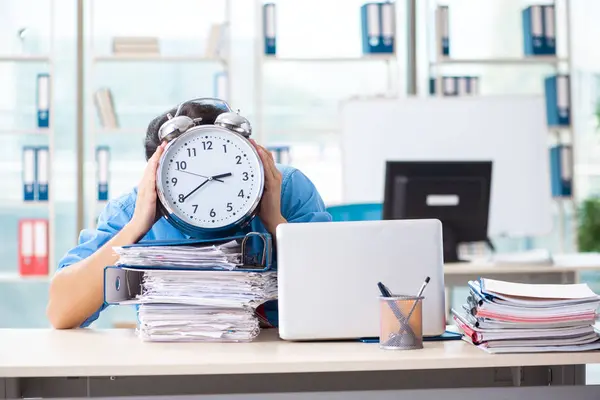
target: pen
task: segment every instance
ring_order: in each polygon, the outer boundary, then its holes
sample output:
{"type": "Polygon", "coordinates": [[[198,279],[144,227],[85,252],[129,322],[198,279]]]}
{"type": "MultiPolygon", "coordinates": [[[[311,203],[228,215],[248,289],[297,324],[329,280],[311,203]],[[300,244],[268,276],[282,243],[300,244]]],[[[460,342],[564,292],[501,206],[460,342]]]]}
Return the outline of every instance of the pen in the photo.
{"type": "MultiPolygon", "coordinates": [[[[401,311],[398,307],[395,301],[388,301],[387,303],[395,316],[404,328],[405,329],[401,328],[401,331],[407,329],[409,334],[414,337],[414,333],[411,328],[408,324],[408,318],[404,317],[401,311]]],[[[381,293],[384,298],[389,298],[393,296],[389,289],[382,283],[378,281],[377,285],[381,293]]]]}
{"type": "Polygon", "coordinates": [[[420,288],[418,293],[416,297],[417,297],[406,319],[409,322],[410,318],[416,307],[420,297],[421,297],[426,287],[430,280],[430,277],[428,276],[420,288]]]}

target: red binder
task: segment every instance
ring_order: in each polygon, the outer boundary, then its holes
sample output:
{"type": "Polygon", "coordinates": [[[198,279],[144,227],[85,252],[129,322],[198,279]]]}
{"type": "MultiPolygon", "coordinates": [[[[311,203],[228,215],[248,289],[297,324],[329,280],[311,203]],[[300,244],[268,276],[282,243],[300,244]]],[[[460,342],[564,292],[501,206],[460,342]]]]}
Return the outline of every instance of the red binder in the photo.
{"type": "Polygon", "coordinates": [[[19,273],[24,276],[39,275],[48,275],[48,221],[44,219],[24,219],[19,221],[19,273]]]}

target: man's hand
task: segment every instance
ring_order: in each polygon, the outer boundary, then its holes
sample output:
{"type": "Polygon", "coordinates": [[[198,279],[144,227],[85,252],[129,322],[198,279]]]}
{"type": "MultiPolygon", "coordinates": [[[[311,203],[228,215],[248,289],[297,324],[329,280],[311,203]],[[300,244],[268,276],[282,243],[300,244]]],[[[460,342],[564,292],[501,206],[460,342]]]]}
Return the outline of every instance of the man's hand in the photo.
{"type": "Polygon", "coordinates": [[[149,159],[145,168],[143,176],[139,184],[134,214],[128,225],[139,238],[142,238],[152,227],[156,223],[157,217],[156,208],[157,210],[156,174],[160,157],[163,153],[165,144],[165,143],[159,146],[153,156],[149,159]]]}
{"type": "Polygon", "coordinates": [[[276,166],[271,153],[263,147],[257,144],[254,140],[250,140],[256,149],[263,163],[265,179],[265,188],[260,206],[259,217],[267,230],[271,235],[275,235],[276,228],[279,224],[287,222],[281,214],[281,194],[282,176],[276,166]]]}

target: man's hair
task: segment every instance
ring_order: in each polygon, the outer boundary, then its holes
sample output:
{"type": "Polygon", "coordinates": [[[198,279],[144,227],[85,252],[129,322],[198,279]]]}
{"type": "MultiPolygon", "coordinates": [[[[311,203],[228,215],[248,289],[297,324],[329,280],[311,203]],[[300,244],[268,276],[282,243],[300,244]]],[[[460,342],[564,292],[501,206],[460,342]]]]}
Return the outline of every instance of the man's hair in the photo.
{"type": "MultiPolygon", "coordinates": [[[[161,143],[158,135],[160,127],[168,120],[167,114],[175,115],[177,108],[174,108],[153,119],[148,126],[144,143],[146,159],[147,160],[152,157],[158,147],[161,143]]],[[[214,124],[217,116],[224,111],[212,105],[203,105],[195,103],[185,103],[179,115],[184,115],[193,119],[202,118],[201,122],[198,124],[214,124]]]]}

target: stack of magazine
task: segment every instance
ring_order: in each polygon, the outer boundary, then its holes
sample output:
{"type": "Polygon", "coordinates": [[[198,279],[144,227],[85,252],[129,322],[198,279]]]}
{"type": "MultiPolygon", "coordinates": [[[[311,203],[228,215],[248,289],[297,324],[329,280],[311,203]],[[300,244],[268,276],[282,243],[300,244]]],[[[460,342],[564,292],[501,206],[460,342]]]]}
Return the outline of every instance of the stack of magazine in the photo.
{"type": "Polygon", "coordinates": [[[481,279],[469,282],[470,293],[461,310],[452,310],[455,322],[465,335],[463,339],[490,353],[570,352],[600,349],[600,337],[594,326],[597,309],[600,304],[600,298],[585,284],[559,285],[543,285],[512,283],[489,279],[481,279]]]}
{"type": "Polygon", "coordinates": [[[138,334],[144,341],[228,341],[241,342],[253,340],[259,334],[259,320],[254,311],[262,303],[277,298],[277,277],[274,271],[255,272],[237,271],[241,264],[242,253],[240,244],[235,240],[217,245],[187,246],[183,245],[167,246],[138,246],[118,247],[114,249],[119,256],[117,265],[143,271],[140,293],[135,300],[140,304],[138,311],[138,334]]]}

